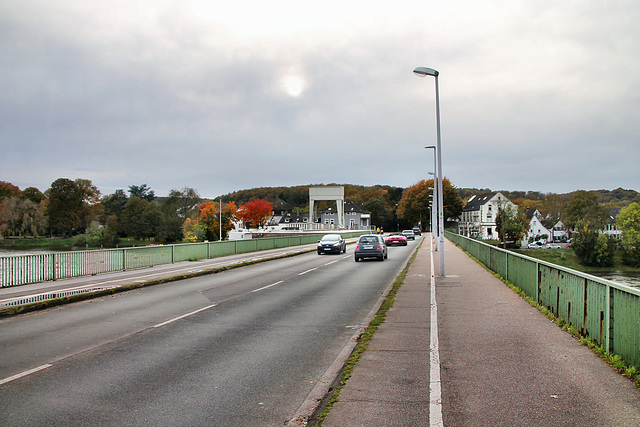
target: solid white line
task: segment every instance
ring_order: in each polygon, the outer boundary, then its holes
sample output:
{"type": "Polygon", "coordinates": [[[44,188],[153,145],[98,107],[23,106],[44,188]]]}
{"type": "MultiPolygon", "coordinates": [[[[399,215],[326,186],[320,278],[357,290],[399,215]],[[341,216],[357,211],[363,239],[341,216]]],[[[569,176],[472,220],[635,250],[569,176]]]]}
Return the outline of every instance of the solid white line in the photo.
{"type": "Polygon", "coordinates": [[[24,372],[15,375],[4,379],[0,380],[0,385],[8,383],[15,380],[31,374],[50,367],[54,365],[50,364],[46,364],[41,366],[40,366],[24,372]]]}
{"type": "Polygon", "coordinates": [[[272,284],[256,289],[251,292],[258,292],[269,288],[277,285],[281,283],[283,283],[283,281],[279,281],[272,284]]]}
{"type": "Polygon", "coordinates": [[[312,271],[316,270],[318,268],[313,268],[311,269],[310,269],[306,271],[299,273],[298,276],[303,275],[312,271]]]}
{"type": "Polygon", "coordinates": [[[438,333],[438,324],[434,267],[432,248],[430,252],[431,260],[431,265],[430,292],[431,296],[430,303],[431,308],[430,325],[430,374],[429,419],[431,427],[438,427],[443,426],[442,405],[440,367],[438,333]]]}
{"type": "Polygon", "coordinates": [[[177,317],[158,324],[154,325],[154,329],[155,328],[161,327],[176,321],[187,317],[205,310],[212,308],[216,306],[216,304],[212,304],[212,305],[207,306],[189,313],[182,315],[177,317]]]}

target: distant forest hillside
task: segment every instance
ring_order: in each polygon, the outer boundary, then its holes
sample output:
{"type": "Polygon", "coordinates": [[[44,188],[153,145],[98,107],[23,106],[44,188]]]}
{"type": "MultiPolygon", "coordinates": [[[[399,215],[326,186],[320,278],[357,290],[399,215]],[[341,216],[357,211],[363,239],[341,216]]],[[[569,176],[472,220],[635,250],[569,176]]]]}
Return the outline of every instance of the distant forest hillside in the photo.
{"type": "MultiPolygon", "coordinates": [[[[253,199],[258,198],[267,200],[273,203],[279,200],[299,208],[304,208],[308,206],[309,200],[309,187],[312,185],[302,185],[290,187],[263,187],[238,191],[222,196],[223,200],[230,200],[235,201],[237,205],[241,205],[253,199]]],[[[397,203],[401,198],[404,188],[383,185],[367,186],[362,186],[347,184],[327,184],[330,185],[340,185],[345,187],[345,198],[360,204],[366,204],[370,199],[384,197],[389,202],[397,203]]]]}
{"type": "MultiPolygon", "coordinates": [[[[551,195],[558,196],[565,204],[575,192],[558,194],[552,193],[544,193],[533,191],[515,191],[501,190],[479,189],[472,189],[466,188],[464,189],[459,189],[459,194],[465,203],[471,196],[483,194],[494,191],[499,191],[510,200],[524,207],[537,207],[536,204],[543,202],[551,195]]],[[[618,188],[614,190],[593,190],[598,195],[599,203],[612,207],[624,207],[634,202],[640,204],[640,193],[634,190],[618,188]]]]}
{"type": "MultiPolygon", "coordinates": [[[[264,199],[274,203],[279,200],[299,208],[304,208],[308,206],[310,184],[290,187],[263,187],[238,191],[223,196],[223,201],[230,200],[235,201],[238,206],[256,198],[264,199]]],[[[383,199],[388,204],[394,204],[400,201],[404,188],[384,185],[364,186],[345,184],[328,184],[332,185],[341,185],[345,187],[345,198],[366,206],[373,199],[383,199]]],[[[543,193],[535,191],[515,191],[467,188],[459,188],[458,193],[465,203],[473,195],[484,194],[495,191],[499,191],[512,201],[524,207],[535,207],[546,200],[550,194],[557,196],[565,203],[570,199],[573,193],[556,194],[552,193],[543,193]]],[[[618,188],[613,190],[595,190],[601,203],[613,207],[624,207],[634,202],[640,203],[640,193],[634,190],[618,188]]]]}

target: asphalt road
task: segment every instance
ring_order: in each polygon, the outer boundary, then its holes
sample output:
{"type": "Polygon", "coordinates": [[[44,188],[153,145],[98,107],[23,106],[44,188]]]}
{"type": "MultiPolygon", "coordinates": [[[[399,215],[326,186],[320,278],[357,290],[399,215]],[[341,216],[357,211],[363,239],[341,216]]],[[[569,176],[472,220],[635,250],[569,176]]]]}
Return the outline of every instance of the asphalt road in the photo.
{"type": "Polygon", "coordinates": [[[321,377],[348,343],[399,271],[404,267],[417,242],[410,242],[409,246],[390,248],[388,260],[354,263],[351,246],[346,254],[319,256],[313,253],[248,266],[212,275],[159,285],[0,320],[0,425],[174,425],[257,426],[281,425],[292,417],[321,377]]]}

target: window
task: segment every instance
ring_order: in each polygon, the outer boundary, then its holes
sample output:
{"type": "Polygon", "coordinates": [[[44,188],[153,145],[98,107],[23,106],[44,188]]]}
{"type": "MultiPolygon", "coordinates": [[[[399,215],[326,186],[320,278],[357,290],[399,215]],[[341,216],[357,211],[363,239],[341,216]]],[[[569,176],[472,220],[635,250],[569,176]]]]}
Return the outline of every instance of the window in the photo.
{"type": "Polygon", "coordinates": [[[492,235],[492,228],[487,228],[487,233],[488,235],[492,235]]]}

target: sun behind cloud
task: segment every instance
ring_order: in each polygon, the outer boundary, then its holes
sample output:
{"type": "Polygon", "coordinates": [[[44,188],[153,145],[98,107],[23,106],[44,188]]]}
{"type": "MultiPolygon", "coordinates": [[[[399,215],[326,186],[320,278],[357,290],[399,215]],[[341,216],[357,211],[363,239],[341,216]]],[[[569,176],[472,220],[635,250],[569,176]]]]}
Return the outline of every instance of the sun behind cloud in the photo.
{"type": "Polygon", "coordinates": [[[284,78],[284,87],[287,93],[291,96],[296,97],[301,95],[305,87],[305,82],[301,77],[297,76],[288,76],[284,78]]]}

